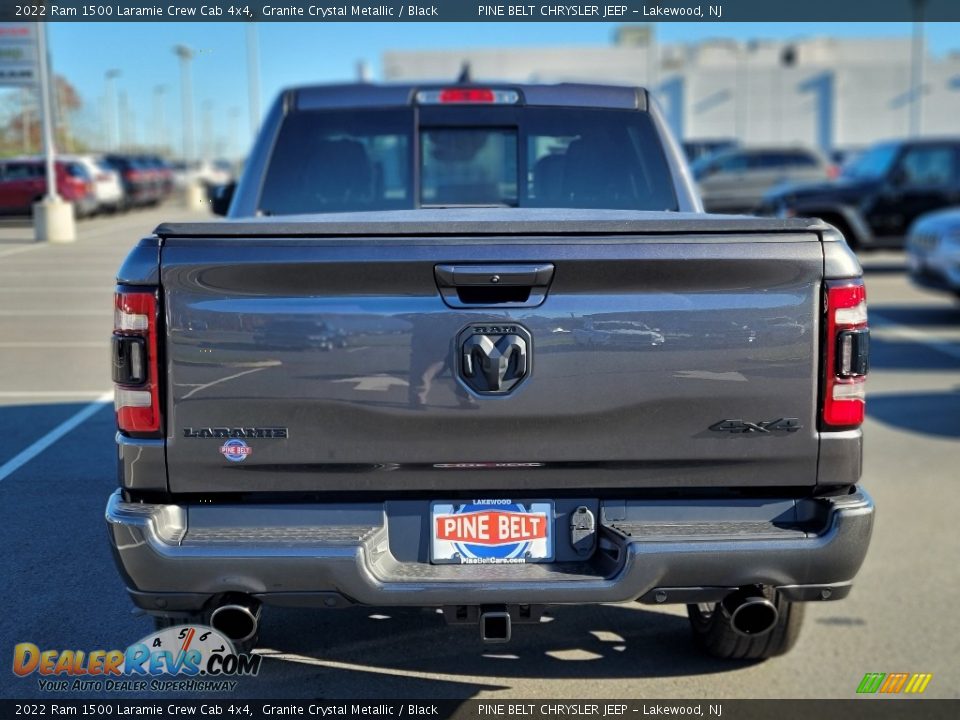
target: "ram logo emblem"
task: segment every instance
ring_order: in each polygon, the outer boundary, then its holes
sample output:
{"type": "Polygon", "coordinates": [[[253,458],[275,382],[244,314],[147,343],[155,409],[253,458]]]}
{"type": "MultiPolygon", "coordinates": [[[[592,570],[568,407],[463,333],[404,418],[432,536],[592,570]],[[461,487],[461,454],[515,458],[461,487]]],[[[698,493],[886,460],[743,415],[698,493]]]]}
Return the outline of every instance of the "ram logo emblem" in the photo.
{"type": "Polygon", "coordinates": [[[532,342],[530,333],[521,326],[512,323],[499,325],[481,324],[468,326],[458,335],[458,373],[461,381],[475,393],[487,395],[501,395],[511,392],[530,374],[532,342]]]}

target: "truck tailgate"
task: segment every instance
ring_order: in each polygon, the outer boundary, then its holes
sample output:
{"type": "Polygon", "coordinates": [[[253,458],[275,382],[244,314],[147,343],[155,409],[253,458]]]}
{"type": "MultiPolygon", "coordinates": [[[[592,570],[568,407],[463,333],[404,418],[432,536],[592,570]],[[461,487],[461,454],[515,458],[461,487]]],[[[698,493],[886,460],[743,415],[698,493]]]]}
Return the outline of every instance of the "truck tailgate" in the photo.
{"type": "Polygon", "coordinates": [[[708,235],[469,237],[165,237],[161,258],[168,474],[171,492],[420,491],[443,497],[454,493],[502,490],[527,496],[626,488],[808,486],[816,483],[819,313],[824,254],[816,232],[708,235]],[[435,271],[438,264],[553,264],[554,272],[545,300],[537,307],[449,307],[439,293],[435,271]],[[507,396],[474,395],[458,380],[461,330],[474,324],[518,324],[530,334],[529,375],[507,396]]]}

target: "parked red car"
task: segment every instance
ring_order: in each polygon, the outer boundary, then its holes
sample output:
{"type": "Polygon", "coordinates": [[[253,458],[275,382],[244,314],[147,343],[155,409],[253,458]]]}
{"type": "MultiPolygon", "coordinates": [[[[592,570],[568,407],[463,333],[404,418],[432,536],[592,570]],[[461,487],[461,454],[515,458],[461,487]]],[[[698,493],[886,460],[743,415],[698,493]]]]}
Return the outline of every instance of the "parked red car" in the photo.
{"type": "MultiPolygon", "coordinates": [[[[46,195],[47,187],[44,160],[29,158],[27,159],[9,159],[0,161],[0,214],[11,215],[28,215],[32,213],[32,205],[46,195]]],[[[57,161],[55,165],[57,189],[59,196],[74,204],[77,217],[83,217],[94,213],[97,207],[93,180],[86,169],[79,163],[71,161],[57,161]]]]}

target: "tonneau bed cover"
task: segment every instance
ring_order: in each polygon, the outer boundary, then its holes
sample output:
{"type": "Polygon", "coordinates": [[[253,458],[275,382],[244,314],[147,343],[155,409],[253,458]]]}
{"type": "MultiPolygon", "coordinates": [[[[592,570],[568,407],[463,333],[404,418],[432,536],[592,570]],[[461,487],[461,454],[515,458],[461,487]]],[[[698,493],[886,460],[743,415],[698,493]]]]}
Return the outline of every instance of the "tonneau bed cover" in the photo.
{"type": "Polygon", "coordinates": [[[822,231],[828,226],[816,219],[710,215],[695,213],[554,209],[548,208],[449,208],[327,214],[255,218],[236,221],[163,223],[153,231],[160,237],[202,237],[206,238],[356,236],[491,235],[532,235],[689,234],[727,234],[732,232],[754,235],[822,231]]]}

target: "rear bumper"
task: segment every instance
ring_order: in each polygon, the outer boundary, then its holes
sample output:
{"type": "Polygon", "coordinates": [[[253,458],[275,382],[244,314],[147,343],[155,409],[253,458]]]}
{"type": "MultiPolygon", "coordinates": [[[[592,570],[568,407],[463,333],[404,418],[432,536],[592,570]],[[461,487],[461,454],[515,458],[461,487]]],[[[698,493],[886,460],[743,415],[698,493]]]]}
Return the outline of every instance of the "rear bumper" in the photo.
{"type": "MultiPolygon", "coordinates": [[[[722,597],[735,587],[756,584],[776,586],[792,600],[838,599],[846,595],[867,551],[875,510],[869,495],[859,490],[846,496],[806,501],[703,502],[685,506],[686,521],[668,520],[680,505],[677,501],[603,501],[596,551],[588,561],[545,564],[452,566],[400,560],[390,549],[398,531],[390,532],[391,517],[384,505],[226,506],[186,506],[125,503],[118,491],[111,496],[105,512],[116,560],[136,604],[155,613],[197,610],[222,593],[248,593],[269,604],[333,607],[355,604],[386,606],[433,606],[508,603],[533,604],[566,604],[624,602],[704,602],[722,597]],[[768,522],[757,517],[773,508],[777,515],[768,522]],[[783,513],[784,502],[795,507],[783,513]]],[[[406,535],[419,533],[415,522],[401,528],[406,535]]]]}

